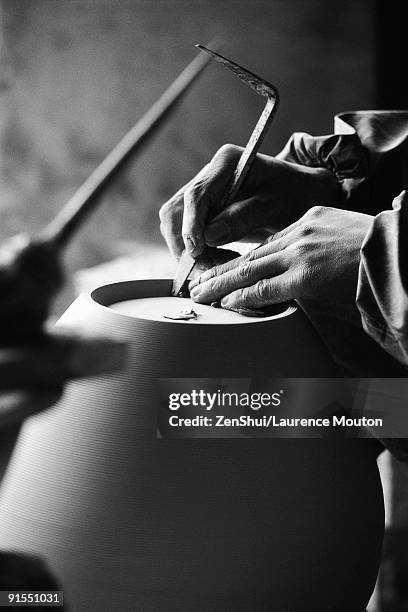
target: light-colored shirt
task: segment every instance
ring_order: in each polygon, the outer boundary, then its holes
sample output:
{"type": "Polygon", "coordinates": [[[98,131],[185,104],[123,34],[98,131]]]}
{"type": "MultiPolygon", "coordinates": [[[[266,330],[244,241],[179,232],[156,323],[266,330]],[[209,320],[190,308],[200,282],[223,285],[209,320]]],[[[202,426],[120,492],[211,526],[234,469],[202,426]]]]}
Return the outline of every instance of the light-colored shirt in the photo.
{"type": "MultiPolygon", "coordinates": [[[[328,168],[335,174],[342,188],[344,208],[373,215],[373,221],[362,247],[355,308],[340,306],[332,312],[324,305],[308,301],[302,305],[326,340],[336,359],[352,376],[408,376],[408,192],[403,190],[408,187],[408,111],[357,111],[338,114],[334,119],[334,134],[316,137],[303,133],[294,133],[278,158],[310,166],[328,168]],[[374,340],[378,347],[365,339],[361,331],[374,340]],[[357,336],[351,337],[356,329],[360,330],[357,336]]],[[[315,204],[330,205],[328,201],[315,204]]]]}

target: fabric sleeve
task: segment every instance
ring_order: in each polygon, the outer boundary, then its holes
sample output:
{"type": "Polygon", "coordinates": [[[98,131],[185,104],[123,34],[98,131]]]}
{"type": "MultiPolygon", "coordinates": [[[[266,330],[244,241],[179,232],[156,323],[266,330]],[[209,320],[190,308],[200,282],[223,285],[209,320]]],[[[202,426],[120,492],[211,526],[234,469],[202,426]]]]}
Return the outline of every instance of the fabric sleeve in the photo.
{"type": "Polygon", "coordinates": [[[314,137],[305,133],[294,133],[278,157],[290,161],[314,167],[325,167],[334,173],[343,191],[345,208],[374,215],[373,223],[362,247],[356,302],[364,331],[395,359],[408,367],[408,196],[405,190],[408,186],[408,111],[358,111],[338,114],[335,118],[335,133],[327,136],[314,137]]]}
{"type": "MultiPolygon", "coordinates": [[[[294,134],[278,157],[301,164],[329,169],[334,173],[343,191],[345,208],[373,215],[373,222],[362,246],[359,274],[355,305],[351,305],[356,321],[360,316],[360,325],[354,328],[342,309],[335,321],[330,306],[321,303],[305,309],[320,334],[328,327],[330,342],[326,342],[337,361],[354,376],[408,377],[408,190],[408,132],[408,111],[360,111],[336,115],[334,135],[315,138],[307,134],[294,134]]],[[[384,438],[379,441],[400,460],[408,462],[408,439],[384,438]]]]}
{"type": "Polygon", "coordinates": [[[368,334],[395,358],[408,366],[408,192],[404,191],[392,202],[392,209],[384,211],[375,216],[370,230],[366,237],[361,250],[361,259],[357,292],[357,305],[361,314],[363,327],[368,334]]]}
{"type": "Polygon", "coordinates": [[[315,137],[309,134],[299,132],[292,135],[283,149],[278,155],[279,159],[312,167],[322,167],[332,171],[340,183],[346,178],[364,178],[368,171],[368,162],[365,150],[359,138],[356,133],[340,135],[334,134],[315,137]]]}
{"type": "Polygon", "coordinates": [[[315,137],[305,133],[294,133],[277,158],[313,167],[327,168],[332,171],[340,184],[344,197],[344,208],[374,215],[389,207],[392,199],[408,186],[408,111],[356,111],[337,114],[335,118],[333,134],[315,137]]]}

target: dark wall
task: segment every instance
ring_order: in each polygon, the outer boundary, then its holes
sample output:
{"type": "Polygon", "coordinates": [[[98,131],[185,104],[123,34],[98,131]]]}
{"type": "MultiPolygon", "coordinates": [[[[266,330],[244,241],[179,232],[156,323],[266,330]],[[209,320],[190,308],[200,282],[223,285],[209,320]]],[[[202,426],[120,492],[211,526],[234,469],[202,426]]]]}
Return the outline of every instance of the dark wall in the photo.
{"type": "MultiPolygon", "coordinates": [[[[0,239],[23,229],[34,231],[46,223],[123,134],[141,116],[196,52],[192,44],[220,36],[224,41],[223,53],[275,83],[281,91],[281,107],[264,146],[264,152],[277,153],[293,130],[330,133],[333,113],[343,110],[373,106],[373,10],[371,1],[347,1],[339,3],[311,0],[135,0],[131,1],[5,0],[0,4],[3,13],[0,94],[0,239]]],[[[211,66],[151,147],[106,195],[104,207],[94,217],[70,250],[69,261],[71,267],[88,266],[114,256],[128,240],[160,241],[157,218],[158,207],[212,156],[218,147],[226,142],[244,144],[262,107],[262,100],[220,67],[211,66]]]]}
{"type": "Polygon", "coordinates": [[[403,2],[376,0],[374,7],[375,61],[375,95],[377,107],[387,109],[408,109],[408,81],[405,75],[406,71],[407,44],[406,7],[403,2]]]}

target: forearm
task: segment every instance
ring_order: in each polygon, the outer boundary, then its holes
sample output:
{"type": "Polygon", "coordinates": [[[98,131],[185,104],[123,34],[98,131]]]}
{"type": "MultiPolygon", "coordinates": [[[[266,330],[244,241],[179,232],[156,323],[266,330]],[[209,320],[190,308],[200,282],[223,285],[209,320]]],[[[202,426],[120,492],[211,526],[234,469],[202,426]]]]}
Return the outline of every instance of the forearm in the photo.
{"type": "Polygon", "coordinates": [[[345,200],[344,194],[338,181],[331,171],[323,168],[307,169],[311,170],[309,188],[304,194],[308,204],[308,208],[318,205],[321,206],[330,206],[338,208],[344,208],[345,200]]]}

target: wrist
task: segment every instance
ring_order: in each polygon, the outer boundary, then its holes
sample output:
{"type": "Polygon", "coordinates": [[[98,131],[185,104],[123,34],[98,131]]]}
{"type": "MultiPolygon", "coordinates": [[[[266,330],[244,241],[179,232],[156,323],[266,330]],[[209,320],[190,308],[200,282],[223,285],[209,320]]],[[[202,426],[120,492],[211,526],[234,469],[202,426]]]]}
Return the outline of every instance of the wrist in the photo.
{"type": "Polygon", "coordinates": [[[305,187],[305,197],[309,208],[316,205],[329,206],[339,208],[343,208],[345,198],[344,193],[336,177],[330,170],[322,168],[304,168],[306,176],[305,187]]]}

